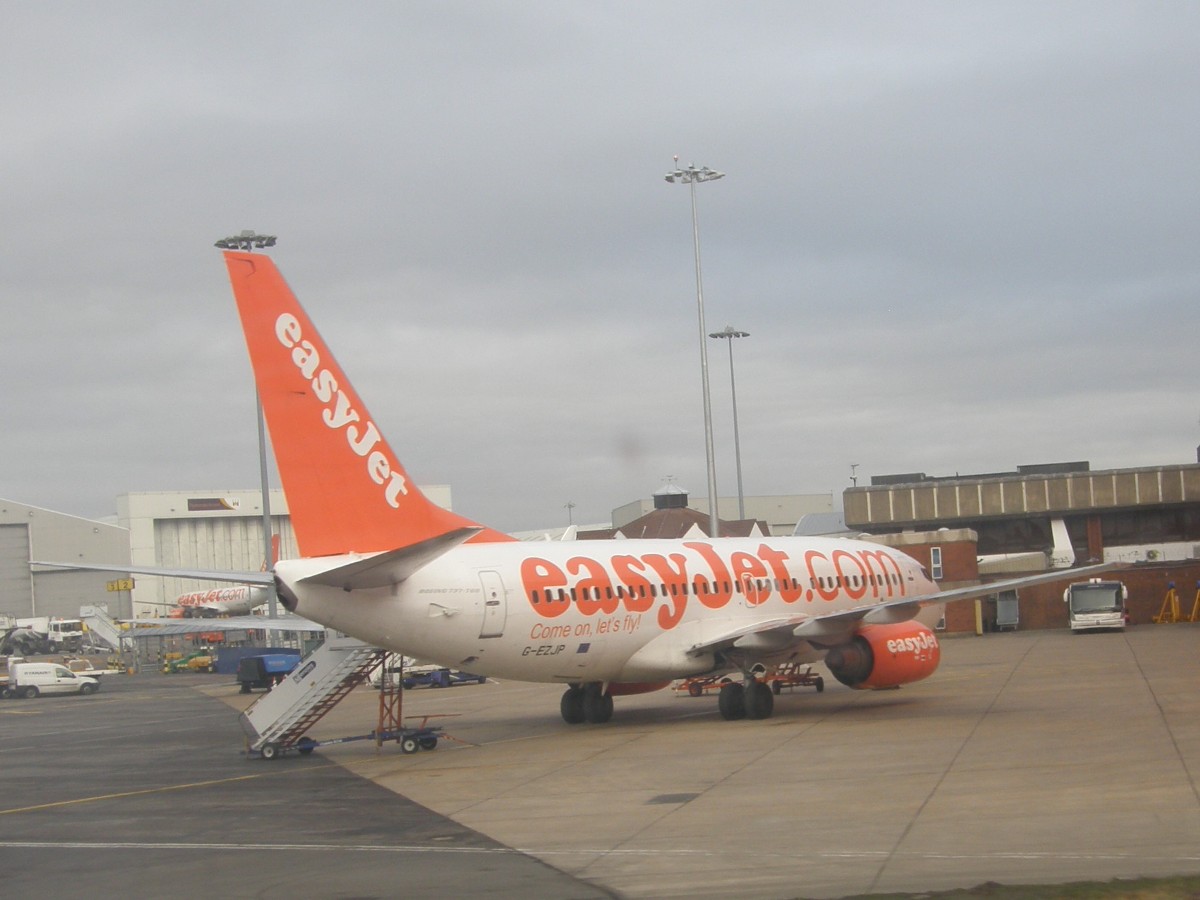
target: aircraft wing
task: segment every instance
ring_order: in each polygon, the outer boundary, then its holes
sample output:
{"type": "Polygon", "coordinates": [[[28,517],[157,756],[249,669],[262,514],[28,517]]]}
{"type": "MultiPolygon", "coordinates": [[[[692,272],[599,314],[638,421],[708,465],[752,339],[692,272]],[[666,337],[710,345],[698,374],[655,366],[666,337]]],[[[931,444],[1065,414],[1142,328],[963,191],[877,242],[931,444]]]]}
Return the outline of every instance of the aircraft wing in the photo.
{"type": "Polygon", "coordinates": [[[30,561],[30,566],[37,566],[78,570],[110,572],[124,574],[138,574],[163,577],[187,578],[259,585],[274,585],[274,575],[268,572],[236,572],[207,570],[175,569],[126,565],[30,561]]]}
{"type": "Polygon", "coordinates": [[[912,596],[819,615],[805,615],[761,621],[710,637],[690,647],[687,653],[697,655],[708,651],[733,647],[741,648],[780,649],[802,640],[821,645],[842,643],[860,624],[886,624],[902,622],[915,618],[923,607],[986,596],[1043,583],[1068,580],[1077,581],[1097,576],[1102,573],[1126,567],[1127,563],[1106,563],[1086,567],[1063,570],[984,583],[917,596],[912,596]]]}

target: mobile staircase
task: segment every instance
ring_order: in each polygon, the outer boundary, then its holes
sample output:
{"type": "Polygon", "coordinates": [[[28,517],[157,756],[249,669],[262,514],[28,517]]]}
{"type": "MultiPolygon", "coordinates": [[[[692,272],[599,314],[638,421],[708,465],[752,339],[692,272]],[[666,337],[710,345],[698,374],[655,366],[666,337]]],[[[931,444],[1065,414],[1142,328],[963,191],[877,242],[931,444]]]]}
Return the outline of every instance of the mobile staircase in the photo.
{"type": "Polygon", "coordinates": [[[304,737],[306,731],[365,679],[387,652],[327,629],[325,641],[299,663],[292,673],[263,695],[240,716],[240,722],[247,739],[247,754],[273,760],[283,752],[295,748],[301,753],[309,753],[318,744],[304,737]]]}
{"type": "Polygon", "coordinates": [[[87,627],[89,637],[97,638],[110,649],[119,652],[125,649],[123,638],[123,634],[119,625],[108,613],[106,609],[95,606],[82,606],[80,610],[80,618],[87,627]]]}

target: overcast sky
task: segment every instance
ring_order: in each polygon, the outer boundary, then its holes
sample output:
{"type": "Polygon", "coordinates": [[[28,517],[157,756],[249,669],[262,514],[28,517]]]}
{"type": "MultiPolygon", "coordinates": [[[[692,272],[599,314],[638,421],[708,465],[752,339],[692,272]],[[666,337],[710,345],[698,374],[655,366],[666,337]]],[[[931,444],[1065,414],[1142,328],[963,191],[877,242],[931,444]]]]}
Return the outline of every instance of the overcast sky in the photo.
{"type": "MultiPolygon", "coordinates": [[[[114,514],[116,496],[129,491],[254,488],[259,481],[253,386],[227,275],[213,240],[249,228],[279,236],[273,255],[415,481],[452,485],[455,510],[506,531],[552,526],[607,521],[613,507],[652,494],[669,475],[699,498],[706,489],[695,272],[688,188],[664,182],[673,158],[727,173],[697,190],[708,332],[730,324],[751,334],[733,346],[746,494],[842,493],[851,474],[995,472],[1030,463],[1089,459],[1094,469],[1195,462],[1200,435],[1196,306],[1200,291],[1200,4],[1189,2],[444,2],[0,2],[2,291],[0,497],[90,518],[114,514]]],[[[727,343],[709,342],[719,492],[736,493],[727,343]]]]}

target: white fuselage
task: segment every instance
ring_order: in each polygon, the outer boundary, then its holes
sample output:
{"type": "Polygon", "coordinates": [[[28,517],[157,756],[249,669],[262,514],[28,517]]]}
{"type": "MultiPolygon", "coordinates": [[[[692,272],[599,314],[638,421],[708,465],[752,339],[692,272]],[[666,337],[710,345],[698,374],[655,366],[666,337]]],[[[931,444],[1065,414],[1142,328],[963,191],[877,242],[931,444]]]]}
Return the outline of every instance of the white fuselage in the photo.
{"type": "Polygon", "coordinates": [[[603,542],[467,544],[455,547],[394,586],[349,591],[301,580],[342,565],[355,557],[323,557],[279,562],[275,574],[296,600],[296,613],[389,650],[486,675],[541,682],[648,682],[707,672],[723,663],[710,649],[694,649],[756,623],[778,622],[785,638],[776,644],[748,645],[758,659],[782,652],[785,658],[819,658],[820,653],[787,631],[808,618],[933,593],[937,588],[914,559],[896,550],[861,541],[796,537],[603,542]]]}
{"type": "Polygon", "coordinates": [[[212,615],[233,616],[246,615],[269,600],[266,588],[244,585],[240,586],[225,587],[187,593],[177,596],[175,603],[176,607],[185,610],[191,609],[212,615]]]}

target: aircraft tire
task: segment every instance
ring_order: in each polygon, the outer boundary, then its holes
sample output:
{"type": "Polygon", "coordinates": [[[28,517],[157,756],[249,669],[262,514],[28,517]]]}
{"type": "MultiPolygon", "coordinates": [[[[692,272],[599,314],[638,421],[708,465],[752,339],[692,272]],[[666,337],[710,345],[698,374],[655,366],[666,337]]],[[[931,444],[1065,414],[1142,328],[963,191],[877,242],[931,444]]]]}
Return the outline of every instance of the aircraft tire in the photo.
{"type": "Polygon", "coordinates": [[[564,692],[560,704],[560,712],[565,722],[571,725],[580,724],[585,721],[584,708],[584,692],[579,686],[572,686],[564,692]]]}
{"type": "Polygon", "coordinates": [[[723,719],[731,721],[746,718],[745,690],[741,684],[731,682],[723,685],[720,690],[718,698],[718,708],[723,719]]]}
{"type": "Polygon", "coordinates": [[[585,721],[594,724],[602,724],[610,721],[613,713],[613,699],[610,693],[600,691],[600,685],[592,685],[584,690],[582,708],[585,721]]]}
{"type": "Polygon", "coordinates": [[[769,687],[761,682],[755,681],[746,686],[744,699],[745,717],[754,720],[771,718],[773,711],[774,696],[769,687]]]}

